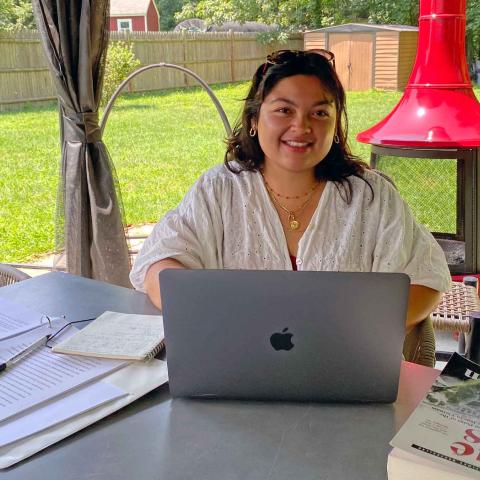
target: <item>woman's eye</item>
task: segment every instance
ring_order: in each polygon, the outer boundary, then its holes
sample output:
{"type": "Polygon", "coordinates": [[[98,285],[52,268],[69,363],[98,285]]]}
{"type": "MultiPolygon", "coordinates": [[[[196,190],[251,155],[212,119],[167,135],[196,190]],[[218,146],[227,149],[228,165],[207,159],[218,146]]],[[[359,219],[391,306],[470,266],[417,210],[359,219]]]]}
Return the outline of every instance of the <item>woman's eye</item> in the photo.
{"type": "Polygon", "coordinates": [[[290,113],[290,109],[287,107],[281,107],[276,110],[277,112],[286,114],[290,113]]]}
{"type": "Polygon", "coordinates": [[[317,117],[322,117],[329,116],[329,112],[325,110],[321,110],[316,112],[313,114],[317,117]]]}

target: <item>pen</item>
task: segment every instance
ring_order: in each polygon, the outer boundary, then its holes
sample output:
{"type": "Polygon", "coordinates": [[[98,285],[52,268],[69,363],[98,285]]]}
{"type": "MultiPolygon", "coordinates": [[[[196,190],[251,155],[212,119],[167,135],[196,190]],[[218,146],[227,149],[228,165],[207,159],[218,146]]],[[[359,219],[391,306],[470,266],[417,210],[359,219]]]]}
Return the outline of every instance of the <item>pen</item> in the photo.
{"type": "Polygon", "coordinates": [[[51,335],[52,334],[48,334],[35,341],[13,356],[4,362],[0,364],[0,372],[6,370],[29,354],[37,348],[43,344],[47,342],[51,335]]]}

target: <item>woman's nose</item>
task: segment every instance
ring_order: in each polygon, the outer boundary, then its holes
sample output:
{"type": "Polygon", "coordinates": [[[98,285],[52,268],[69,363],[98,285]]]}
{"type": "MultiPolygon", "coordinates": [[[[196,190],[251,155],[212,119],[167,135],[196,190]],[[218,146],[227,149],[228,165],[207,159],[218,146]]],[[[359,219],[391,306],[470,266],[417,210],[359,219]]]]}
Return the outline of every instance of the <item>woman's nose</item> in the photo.
{"type": "Polygon", "coordinates": [[[312,129],[311,130],[311,125],[309,116],[301,115],[296,115],[293,122],[292,127],[296,130],[303,133],[310,133],[312,129]]]}

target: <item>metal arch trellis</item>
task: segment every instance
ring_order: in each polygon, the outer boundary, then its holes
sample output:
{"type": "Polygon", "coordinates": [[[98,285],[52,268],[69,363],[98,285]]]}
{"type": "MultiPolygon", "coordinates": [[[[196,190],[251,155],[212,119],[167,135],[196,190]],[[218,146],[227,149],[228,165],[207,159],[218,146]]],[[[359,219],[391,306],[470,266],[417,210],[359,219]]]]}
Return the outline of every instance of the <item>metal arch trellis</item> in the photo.
{"type": "Polygon", "coordinates": [[[148,65],[140,68],[128,76],[118,87],[108,102],[105,108],[100,124],[101,132],[102,136],[111,110],[117,98],[130,81],[137,76],[146,71],[157,68],[169,68],[178,70],[194,78],[205,90],[214,104],[222,120],[225,129],[228,137],[232,131],[230,124],[223,108],[219,100],[206,82],[194,72],[182,66],[162,62],[162,63],[148,65]]]}

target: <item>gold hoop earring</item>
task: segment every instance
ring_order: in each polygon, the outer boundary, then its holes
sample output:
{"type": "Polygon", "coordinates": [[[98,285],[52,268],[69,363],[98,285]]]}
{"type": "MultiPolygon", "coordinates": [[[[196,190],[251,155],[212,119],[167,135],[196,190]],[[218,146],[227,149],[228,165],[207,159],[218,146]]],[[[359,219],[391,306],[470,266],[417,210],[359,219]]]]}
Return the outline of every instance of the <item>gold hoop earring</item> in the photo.
{"type": "Polygon", "coordinates": [[[255,137],[257,133],[257,129],[253,126],[252,126],[249,131],[249,136],[251,137],[255,137]]]}
{"type": "Polygon", "coordinates": [[[337,144],[339,144],[340,140],[338,135],[339,134],[335,133],[333,139],[333,141],[337,144]]]}

